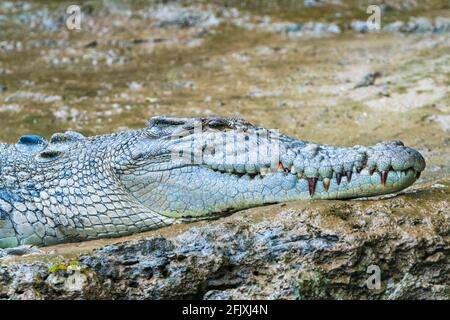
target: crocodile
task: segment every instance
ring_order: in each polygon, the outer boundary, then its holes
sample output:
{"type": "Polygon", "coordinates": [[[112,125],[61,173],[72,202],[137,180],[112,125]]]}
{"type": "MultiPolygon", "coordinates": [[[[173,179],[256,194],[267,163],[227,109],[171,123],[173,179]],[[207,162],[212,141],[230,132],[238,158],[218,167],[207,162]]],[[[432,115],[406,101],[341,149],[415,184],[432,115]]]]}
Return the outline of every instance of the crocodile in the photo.
{"type": "Polygon", "coordinates": [[[281,202],[306,199],[350,199],[395,193],[413,184],[425,167],[425,160],[418,151],[407,147],[400,141],[385,141],[371,146],[335,147],[295,139],[276,131],[254,126],[242,119],[227,119],[218,117],[198,118],[182,118],[160,116],[151,118],[146,127],[138,130],[126,130],[108,135],[86,137],[77,132],[56,133],[49,139],[35,135],[21,136],[16,144],[0,144],[0,248],[28,245],[45,246],[60,243],[124,236],[177,223],[216,218],[246,208],[281,202]]]}

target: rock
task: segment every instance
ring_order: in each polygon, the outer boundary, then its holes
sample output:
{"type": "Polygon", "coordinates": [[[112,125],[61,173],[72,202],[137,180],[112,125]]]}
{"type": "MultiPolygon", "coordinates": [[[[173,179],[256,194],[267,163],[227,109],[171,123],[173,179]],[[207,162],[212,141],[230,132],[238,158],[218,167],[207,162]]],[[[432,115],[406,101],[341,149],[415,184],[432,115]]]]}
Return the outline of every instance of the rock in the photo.
{"type": "Polygon", "coordinates": [[[9,104],[5,105],[0,105],[0,112],[18,112],[22,111],[23,107],[22,105],[16,104],[9,104]]]}
{"type": "Polygon", "coordinates": [[[264,91],[258,88],[253,88],[247,93],[247,97],[251,98],[255,98],[274,97],[280,97],[282,94],[282,92],[278,90],[274,91],[264,91]]]}
{"type": "Polygon", "coordinates": [[[353,20],[350,25],[350,29],[356,32],[361,33],[366,33],[370,31],[368,25],[366,21],[357,20],[353,20]]]}
{"type": "Polygon", "coordinates": [[[5,102],[13,102],[19,100],[30,100],[35,102],[48,103],[52,103],[56,102],[61,101],[63,100],[62,96],[56,95],[48,95],[40,93],[25,91],[18,91],[13,94],[5,98],[5,102]]]}
{"type": "Polygon", "coordinates": [[[183,7],[175,5],[162,5],[144,15],[148,16],[148,17],[157,21],[156,26],[160,28],[170,27],[187,28],[193,27],[206,28],[218,26],[220,23],[219,19],[215,16],[213,12],[207,11],[194,7],[183,7]]]}
{"type": "MultiPolygon", "coordinates": [[[[448,182],[441,181],[442,188],[425,188],[382,200],[358,201],[331,201],[299,202],[250,209],[216,221],[203,222],[193,226],[184,224],[184,231],[172,232],[179,226],[165,228],[168,236],[148,235],[129,241],[112,240],[105,246],[105,240],[99,241],[95,252],[81,254],[76,260],[50,268],[46,255],[37,256],[31,261],[18,258],[0,264],[0,297],[7,299],[39,298],[44,299],[100,299],[104,298],[123,299],[257,299],[308,299],[312,298],[355,299],[447,299],[450,288],[450,209],[448,201],[448,182]],[[369,288],[367,284],[374,272],[379,272],[380,279],[379,286],[369,288]],[[79,269],[70,269],[69,265],[79,265],[79,269]]],[[[70,244],[66,244],[64,250],[70,250],[70,244]]]]}
{"type": "Polygon", "coordinates": [[[372,72],[368,74],[357,84],[356,84],[354,88],[357,88],[370,86],[374,84],[376,79],[380,77],[381,77],[382,74],[381,73],[377,71],[378,72],[372,72]]]}
{"type": "Polygon", "coordinates": [[[383,30],[387,32],[397,33],[418,34],[443,33],[450,31],[450,18],[443,17],[439,17],[435,18],[434,22],[427,18],[421,17],[414,17],[406,21],[398,21],[390,23],[384,26],[383,30]]]}
{"type": "Polygon", "coordinates": [[[93,48],[97,47],[98,43],[97,40],[93,40],[95,41],[92,41],[88,43],[85,45],[83,46],[86,48],[93,48]]]}
{"type": "Polygon", "coordinates": [[[64,15],[63,10],[50,10],[47,8],[38,9],[30,7],[25,10],[22,10],[15,8],[11,10],[18,14],[8,15],[4,16],[6,22],[11,23],[18,25],[26,25],[35,30],[37,29],[42,31],[49,32],[54,32],[59,30],[63,26],[64,20],[64,15]]]}
{"type": "Polygon", "coordinates": [[[304,36],[313,37],[320,37],[335,34],[341,34],[341,29],[336,23],[327,23],[310,21],[305,23],[281,22],[273,22],[269,16],[253,17],[246,16],[232,19],[230,20],[235,26],[249,30],[254,30],[275,33],[285,34],[292,38],[299,38],[304,36]]]}
{"type": "Polygon", "coordinates": [[[246,53],[242,53],[236,52],[237,53],[233,53],[232,56],[234,59],[240,62],[246,63],[251,61],[251,57],[250,55],[246,53]]]}
{"type": "Polygon", "coordinates": [[[450,115],[433,115],[428,118],[428,119],[440,125],[443,130],[447,132],[450,132],[450,115]]]}
{"type": "Polygon", "coordinates": [[[115,65],[122,65],[128,62],[129,58],[125,56],[120,56],[116,54],[113,50],[109,50],[106,55],[106,63],[108,66],[115,65]]]}
{"type": "Polygon", "coordinates": [[[406,32],[410,33],[412,32],[420,34],[423,33],[429,33],[433,32],[434,28],[433,24],[430,20],[426,18],[421,17],[419,18],[411,18],[406,27],[406,32]]]}
{"type": "Polygon", "coordinates": [[[394,33],[394,32],[398,32],[402,31],[403,27],[405,24],[405,22],[401,21],[397,21],[388,24],[383,27],[383,30],[387,32],[394,33]]]}
{"type": "Polygon", "coordinates": [[[53,48],[51,49],[60,48],[64,48],[69,47],[69,43],[68,42],[64,40],[48,39],[39,39],[41,40],[36,40],[30,41],[29,46],[27,47],[34,48],[53,48]]]}
{"type": "Polygon", "coordinates": [[[302,32],[315,37],[321,37],[325,35],[332,34],[337,34],[341,33],[341,31],[338,25],[334,23],[311,22],[310,22],[306,23],[302,26],[302,32]]]}
{"type": "Polygon", "coordinates": [[[196,88],[196,86],[194,82],[189,80],[182,80],[178,81],[175,81],[173,84],[173,88],[180,90],[184,89],[188,89],[195,90],[196,88]]]}
{"type": "Polygon", "coordinates": [[[311,36],[316,37],[322,37],[328,35],[342,33],[338,25],[333,23],[312,22],[308,22],[302,25],[300,24],[290,24],[286,30],[286,33],[291,37],[311,36]]]}
{"type": "MultiPolygon", "coordinates": [[[[306,36],[313,37],[321,37],[336,34],[343,32],[337,23],[327,23],[314,21],[286,22],[274,22],[270,16],[262,16],[240,15],[237,10],[235,15],[228,14],[223,16],[237,27],[253,31],[253,30],[260,31],[285,34],[292,38],[298,38],[306,36]]],[[[411,33],[418,34],[441,33],[450,31],[450,18],[444,17],[437,17],[433,20],[423,17],[413,17],[406,21],[397,21],[384,25],[382,31],[393,33],[411,33]]],[[[348,28],[352,31],[359,33],[367,33],[379,30],[369,28],[367,21],[359,20],[352,20],[348,28]]],[[[305,7],[313,7],[324,3],[323,1],[305,1],[305,7]]],[[[387,6],[380,6],[384,11],[387,6]]]]}
{"type": "MultiPolygon", "coordinates": [[[[44,252],[36,248],[34,248],[28,245],[24,245],[16,247],[3,249],[3,257],[10,256],[23,256],[30,255],[41,254],[44,252]]],[[[1,252],[0,256],[2,256],[1,252]]]]}
{"type": "Polygon", "coordinates": [[[437,17],[435,20],[435,32],[437,33],[441,33],[450,32],[450,18],[446,17],[437,17]]]}
{"type": "Polygon", "coordinates": [[[141,90],[143,86],[142,83],[136,82],[134,81],[130,83],[129,82],[128,86],[131,91],[139,91],[141,90]]]}
{"type": "Polygon", "coordinates": [[[257,47],[255,50],[258,55],[263,56],[268,56],[278,54],[283,54],[287,52],[286,48],[274,47],[257,47]]]}
{"type": "Polygon", "coordinates": [[[316,7],[320,5],[320,1],[316,0],[304,0],[303,3],[304,1],[304,6],[307,7],[316,7]]]}
{"type": "Polygon", "coordinates": [[[389,89],[387,85],[383,85],[382,84],[381,89],[378,93],[379,96],[382,97],[390,97],[390,94],[389,89]]]}
{"type": "Polygon", "coordinates": [[[55,112],[54,110],[53,115],[57,120],[62,121],[76,121],[80,115],[80,111],[78,109],[70,107],[66,105],[59,107],[55,112]]]}
{"type": "Polygon", "coordinates": [[[23,47],[22,42],[18,41],[0,41],[0,52],[16,51],[20,51],[23,47]]]}

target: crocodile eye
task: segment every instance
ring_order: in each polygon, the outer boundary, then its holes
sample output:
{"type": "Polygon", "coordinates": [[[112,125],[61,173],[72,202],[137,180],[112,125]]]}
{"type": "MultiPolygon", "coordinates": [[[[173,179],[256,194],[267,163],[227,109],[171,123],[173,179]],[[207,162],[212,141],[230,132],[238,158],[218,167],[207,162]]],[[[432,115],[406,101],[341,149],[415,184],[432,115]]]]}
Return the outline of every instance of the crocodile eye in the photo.
{"type": "Polygon", "coordinates": [[[232,129],[233,127],[232,122],[226,119],[218,118],[214,118],[212,119],[208,119],[206,125],[207,125],[211,128],[218,129],[232,129]]]}
{"type": "Polygon", "coordinates": [[[183,130],[190,131],[194,130],[194,128],[195,128],[193,124],[187,124],[189,125],[183,126],[183,130]]]}
{"type": "Polygon", "coordinates": [[[208,118],[204,120],[206,125],[211,128],[219,130],[236,129],[244,131],[242,132],[246,132],[250,129],[255,127],[254,126],[248,122],[242,119],[236,118],[227,119],[223,118],[208,118]]]}

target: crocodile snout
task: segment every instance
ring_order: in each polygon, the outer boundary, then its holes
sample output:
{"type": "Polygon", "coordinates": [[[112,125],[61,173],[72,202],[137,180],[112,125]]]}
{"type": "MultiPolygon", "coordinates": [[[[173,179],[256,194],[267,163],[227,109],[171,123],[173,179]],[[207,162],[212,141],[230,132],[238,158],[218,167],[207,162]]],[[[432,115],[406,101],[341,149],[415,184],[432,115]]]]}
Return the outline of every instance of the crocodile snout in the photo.
{"type": "Polygon", "coordinates": [[[399,140],[392,141],[388,141],[379,143],[367,149],[368,158],[367,163],[368,170],[372,173],[376,171],[380,172],[384,181],[385,181],[387,174],[391,171],[404,172],[413,169],[418,179],[419,175],[425,168],[426,165],[425,160],[421,154],[414,149],[407,147],[399,140]]]}

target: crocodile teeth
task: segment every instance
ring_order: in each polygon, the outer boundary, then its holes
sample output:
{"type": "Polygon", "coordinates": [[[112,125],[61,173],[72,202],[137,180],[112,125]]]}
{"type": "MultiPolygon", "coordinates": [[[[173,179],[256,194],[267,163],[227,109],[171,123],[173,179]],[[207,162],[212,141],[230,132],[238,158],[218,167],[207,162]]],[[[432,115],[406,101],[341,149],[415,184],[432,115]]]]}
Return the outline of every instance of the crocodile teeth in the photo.
{"type": "Polygon", "coordinates": [[[311,197],[314,195],[317,182],[318,178],[316,177],[312,178],[307,178],[309,189],[309,193],[311,197]]]}
{"type": "Polygon", "coordinates": [[[386,185],[386,183],[388,175],[388,171],[381,171],[380,174],[381,179],[381,183],[382,185],[386,185]]]}
{"type": "Polygon", "coordinates": [[[347,180],[349,184],[351,181],[352,175],[352,171],[347,171],[346,174],[347,180]]]}
{"type": "Polygon", "coordinates": [[[263,166],[260,170],[261,177],[262,176],[268,175],[267,174],[269,170],[267,169],[269,168],[264,167],[263,166]]]}
{"type": "Polygon", "coordinates": [[[331,180],[328,178],[324,178],[322,182],[323,182],[323,185],[325,192],[329,192],[328,191],[330,184],[331,180]]]}
{"type": "Polygon", "coordinates": [[[277,168],[269,167],[268,169],[267,167],[267,172],[270,173],[274,173],[278,172],[278,169],[277,168]]]}
{"type": "Polygon", "coordinates": [[[338,185],[340,185],[342,176],[340,173],[336,173],[336,181],[338,185]]]}

